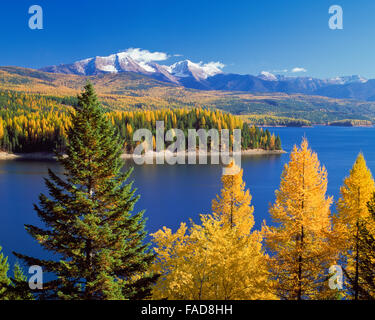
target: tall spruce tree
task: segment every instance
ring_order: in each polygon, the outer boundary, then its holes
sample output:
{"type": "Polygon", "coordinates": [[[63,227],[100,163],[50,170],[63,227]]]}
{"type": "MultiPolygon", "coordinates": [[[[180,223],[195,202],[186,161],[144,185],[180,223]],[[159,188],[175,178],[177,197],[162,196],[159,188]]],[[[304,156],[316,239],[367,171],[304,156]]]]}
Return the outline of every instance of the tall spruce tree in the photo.
{"type": "Polygon", "coordinates": [[[143,211],[132,214],[133,208],[139,197],[135,195],[135,190],[127,180],[133,170],[122,172],[123,162],[120,158],[123,144],[104,114],[91,83],[87,83],[82,94],[78,96],[78,104],[72,114],[72,126],[68,134],[66,156],[58,153],[58,160],[65,170],[63,179],[49,169],[49,179],[44,179],[51,197],[41,194],[39,198],[39,205],[34,206],[38,215],[47,228],[44,229],[36,226],[26,225],[26,231],[45,248],[59,256],[59,261],[40,259],[17,253],[14,254],[30,265],[41,265],[44,271],[54,273],[57,278],[44,284],[39,298],[60,299],[141,299],[149,296],[151,286],[158,276],[148,273],[148,269],[154,258],[149,249],[149,245],[144,242],[145,237],[143,211]]]}
{"type": "MultiPolygon", "coordinates": [[[[375,237],[373,227],[375,220],[375,216],[372,216],[365,220],[361,220],[358,225],[359,230],[358,237],[358,279],[345,272],[348,279],[349,286],[352,290],[356,289],[358,292],[358,298],[365,300],[375,300],[375,237]]],[[[372,199],[368,205],[371,206],[371,210],[375,210],[375,199],[372,199]]]]}
{"type": "MultiPolygon", "coordinates": [[[[357,252],[355,261],[357,264],[356,273],[347,269],[344,269],[347,280],[347,285],[351,293],[356,294],[357,299],[368,300],[375,300],[375,224],[375,194],[373,194],[370,200],[367,204],[368,210],[370,214],[368,216],[360,218],[356,224],[358,229],[356,251],[357,252]]],[[[355,297],[355,295],[351,297],[355,297]]]]}
{"type": "MultiPolygon", "coordinates": [[[[358,269],[358,287],[359,295],[362,299],[371,300],[375,300],[375,227],[375,192],[367,204],[370,215],[366,218],[361,220],[359,224],[359,245],[358,243],[359,251],[358,257],[359,262],[358,269]]],[[[350,283],[353,287],[355,283],[352,278],[349,278],[350,283]]]]}

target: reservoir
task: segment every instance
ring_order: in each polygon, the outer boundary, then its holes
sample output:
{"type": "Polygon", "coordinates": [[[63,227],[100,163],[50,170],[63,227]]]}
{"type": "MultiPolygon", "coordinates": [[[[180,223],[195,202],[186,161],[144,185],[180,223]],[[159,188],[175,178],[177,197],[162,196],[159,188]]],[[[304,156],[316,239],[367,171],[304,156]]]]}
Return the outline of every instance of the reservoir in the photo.
{"type": "MultiPolygon", "coordinates": [[[[280,135],[283,148],[288,153],[277,155],[248,155],[242,157],[242,165],[246,187],[250,189],[256,224],[255,228],[259,228],[264,220],[271,225],[268,207],[274,200],[274,192],[279,186],[281,173],[294,144],[299,144],[304,136],[308,139],[311,148],[316,152],[321,163],[328,170],[328,195],[334,196],[334,202],[338,199],[340,187],[345,176],[347,176],[359,152],[363,152],[369,168],[375,173],[375,127],[339,127],[317,126],[306,128],[269,128],[270,131],[280,135]]],[[[175,231],[181,222],[189,222],[189,218],[198,223],[200,213],[209,213],[212,199],[221,191],[221,167],[217,165],[148,165],[138,166],[131,160],[125,160],[125,167],[134,166],[134,171],[131,177],[141,197],[136,206],[136,210],[145,210],[147,232],[153,233],[165,225],[175,231]]],[[[46,191],[43,178],[47,176],[47,169],[50,168],[59,174],[63,173],[61,168],[55,161],[3,160],[0,164],[0,245],[12,264],[15,260],[12,251],[40,257],[45,257],[50,254],[43,250],[24,229],[24,224],[42,225],[33,208],[33,204],[38,202],[38,194],[46,191]]]]}

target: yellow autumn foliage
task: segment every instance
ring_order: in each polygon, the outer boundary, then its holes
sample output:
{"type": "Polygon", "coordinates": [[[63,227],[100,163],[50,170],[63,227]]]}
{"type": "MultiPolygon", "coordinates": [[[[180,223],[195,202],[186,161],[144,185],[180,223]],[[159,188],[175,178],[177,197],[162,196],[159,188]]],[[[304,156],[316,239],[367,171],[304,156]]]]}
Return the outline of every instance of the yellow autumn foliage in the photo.
{"type": "Polygon", "coordinates": [[[346,274],[346,286],[354,288],[350,294],[354,300],[359,298],[359,290],[358,286],[361,286],[358,264],[361,263],[358,258],[360,254],[366,254],[358,251],[364,248],[359,246],[360,238],[360,225],[363,221],[367,223],[369,231],[375,236],[375,227],[372,219],[369,219],[370,215],[367,205],[375,191],[375,187],[374,180],[371,173],[366,164],[363,154],[360,152],[350,172],[349,176],[344,179],[343,185],[340,189],[340,197],[337,203],[337,209],[338,213],[334,220],[334,224],[336,245],[340,250],[342,255],[342,260],[346,274]],[[347,280],[351,277],[351,283],[347,280]]]}
{"type": "Polygon", "coordinates": [[[189,229],[184,222],[175,233],[165,227],[152,235],[156,246],[157,261],[154,266],[154,271],[162,275],[153,290],[153,299],[179,299],[183,300],[198,299],[210,300],[247,299],[275,299],[267,267],[267,257],[262,248],[262,235],[258,232],[251,232],[254,221],[250,204],[251,197],[248,191],[243,191],[242,170],[234,177],[222,176],[223,188],[220,197],[213,201],[213,214],[201,215],[201,224],[192,223],[189,229]]]}
{"type": "Polygon", "coordinates": [[[281,178],[280,188],[276,192],[276,201],[269,210],[275,226],[271,227],[265,227],[267,245],[271,255],[270,266],[272,273],[277,280],[277,293],[280,298],[293,300],[327,298],[331,293],[326,282],[329,267],[335,260],[336,254],[330,243],[332,233],[331,229],[330,206],[333,198],[326,196],[327,184],[327,173],[325,168],[321,166],[316,153],[309,149],[307,140],[303,139],[300,149],[294,146],[289,163],[285,165],[281,178]]]}

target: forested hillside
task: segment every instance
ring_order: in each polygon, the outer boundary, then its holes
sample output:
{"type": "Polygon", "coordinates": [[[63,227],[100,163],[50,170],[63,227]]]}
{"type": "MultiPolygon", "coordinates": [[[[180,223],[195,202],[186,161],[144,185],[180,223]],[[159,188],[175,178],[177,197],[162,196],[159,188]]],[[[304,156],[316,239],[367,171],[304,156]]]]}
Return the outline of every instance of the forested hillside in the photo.
{"type": "Polygon", "coordinates": [[[285,117],[281,117],[270,115],[259,115],[254,114],[250,115],[243,115],[242,118],[245,122],[261,126],[277,126],[296,127],[311,126],[311,121],[310,121],[303,119],[298,119],[285,117]]]}
{"type": "MultiPolygon", "coordinates": [[[[76,102],[76,98],[64,98],[6,91],[0,91],[0,143],[1,149],[10,152],[38,152],[45,151],[49,152],[56,148],[60,149],[64,148],[68,129],[71,124],[70,115],[76,102]]],[[[185,108],[173,109],[166,108],[157,110],[150,109],[127,111],[115,111],[107,109],[106,115],[118,131],[125,142],[124,150],[131,153],[137,144],[133,140],[133,133],[138,129],[145,128],[151,130],[155,137],[156,121],[164,121],[166,130],[177,128],[182,129],[187,137],[188,129],[230,129],[242,129],[242,149],[249,149],[258,148],[268,150],[281,150],[281,142],[279,137],[272,134],[267,130],[260,129],[243,122],[241,118],[218,110],[203,108],[195,108],[191,109],[185,108]]]]}
{"type": "Polygon", "coordinates": [[[157,109],[166,108],[187,108],[198,107],[217,108],[236,115],[250,115],[265,116],[261,124],[275,125],[275,118],[281,118],[279,122],[284,122],[285,118],[294,119],[306,120],[314,124],[327,124],[334,121],[348,119],[374,121],[375,117],[375,102],[368,102],[345,99],[338,99],[300,94],[270,93],[260,93],[254,94],[231,91],[210,91],[189,89],[170,83],[159,81],[143,75],[127,72],[116,74],[104,74],[93,76],[85,76],[57,74],[16,67],[0,67],[0,89],[49,96],[55,100],[74,99],[88,79],[94,84],[100,100],[104,107],[115,110],[157,109]]]}

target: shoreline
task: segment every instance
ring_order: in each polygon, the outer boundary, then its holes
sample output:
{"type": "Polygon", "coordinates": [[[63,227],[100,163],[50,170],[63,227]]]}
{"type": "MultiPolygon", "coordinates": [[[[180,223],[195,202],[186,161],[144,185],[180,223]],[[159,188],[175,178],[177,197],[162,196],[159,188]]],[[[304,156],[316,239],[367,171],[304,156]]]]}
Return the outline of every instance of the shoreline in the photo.
{"type": "Polygon", "coordinates": [[[353,127],[351,128],[361,127],[370,128],[375,126],[375,124],[369,125],[361,124],[363,125],[341,125],[327,124],[323,124],[315,123],[315,124],[300,126],[296,126],[278,125],[256,125],[257,127],[262,128],[312,128],[317,126],[336,127],[353,127]]]}
{"type": "MultiPolygon", "coordinates": [[[[0,160],[56,160],[54,153],[43,152],[21,153],[16,153],[16,154],[0,151],[0,160]]],[[[283,150],[275,150],[253,149],[249,149],[247,150],[242,150],[241,153],[242,156],[255,155],[270,155],[283,154],[287,152],[283,150]]],[[[146,157],[150,157],[170,156],[178,156],[177,153],[166,152],[168,153],[162,152],[157,153],[153,151],[147,154],[146,157]]],[[[127,159],[133,159],[133,153],[123,153],[120,158],[127,159]]],[[[197,151],[195,156],[204,155],[210,156],[213,155],[211,152],[201,152],[197,151]]],[[[185,156],[189,156],[189,152],[185,151],[185,156]]],[[[233,155],[233,152],[230,152],[229,155],[233,155]]]]}
{"type": "Polygon", "coordinates": [[[10,153],[2,151],[0,151],[0,160],[15,160],[19,159],[36,160],[55,160],[56,158],[54,154],[53,153],[43,152],[22,153],[10,153]]]}
{"type": "Polygon", "coordinates": [[[309,128],[314,126],[315,125],[310,125],[296,126],[280,125],[257,125],[253,124],[257,127],[260,128],[309,128]]]}
{"type": "MultiPolygon", "coordinates": [[[[241,153],[242,156],[253,155],[262,155],[283,154],[287,152],[283,150],[274,150],[254,149],[250,149],[246,150],[242,150],[241,153]]],[[[152,157],[177,156],[182,154],[176,153],[172,153],[168,151],[157,152],[153,151],[149,151],[146,155],[143,156],[148,157],[152,157]]],[[[220,153],[205,152],[199,152],[199,150],[195,151],[197,152],[193,152],[197,157],[201,155],[205,156],[220,155],[220,153]]],[[[133,154],[125,153],[121,155],[121,158],[125,159],[129,159],[133,158],[133,154]]],[[[186,151],[181,155],[186,157],[192,154],[187,151],[186,151]]],[[[239,154],[237,153],[229,152],[230,157],[234,154],[239,154]]],[[[141,156],[137,156],[135,157],[139,157],[141,156]]]]}

